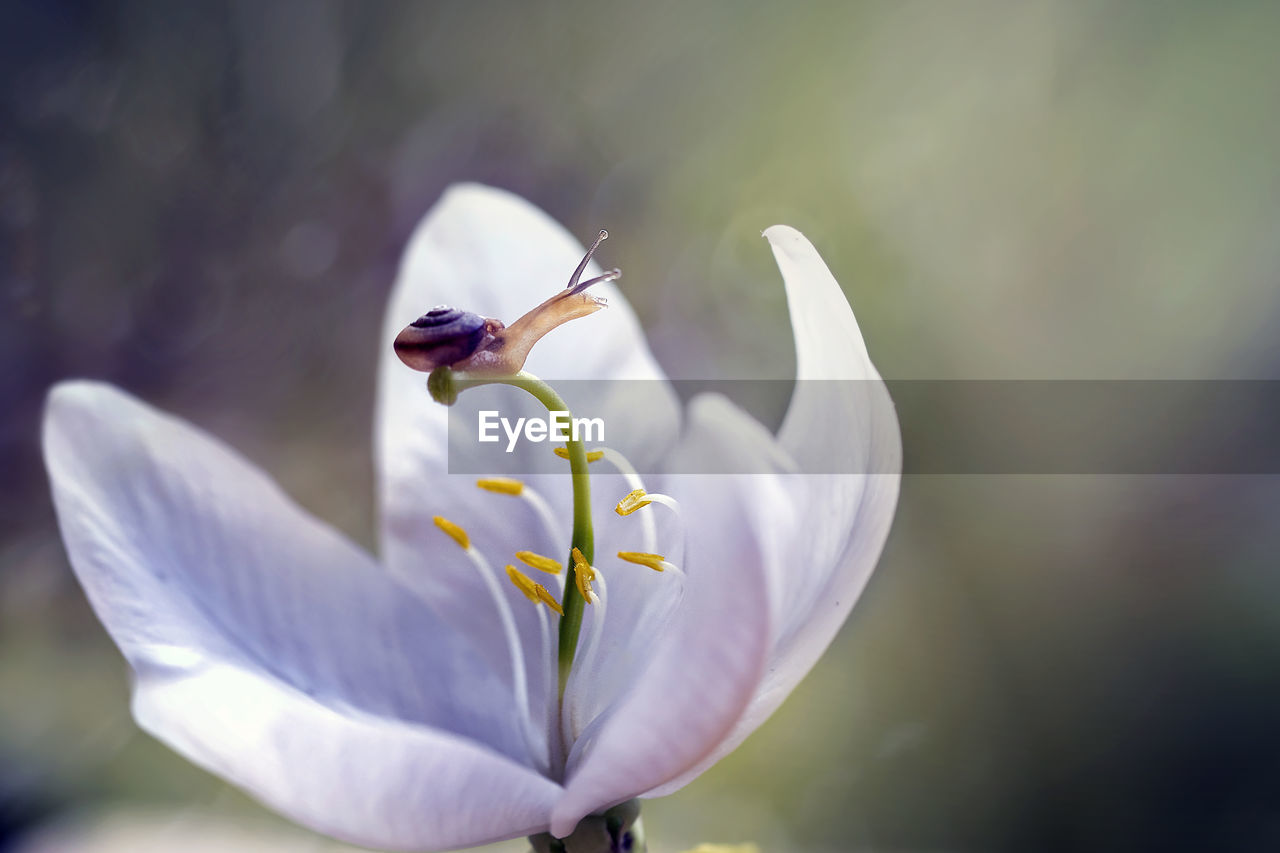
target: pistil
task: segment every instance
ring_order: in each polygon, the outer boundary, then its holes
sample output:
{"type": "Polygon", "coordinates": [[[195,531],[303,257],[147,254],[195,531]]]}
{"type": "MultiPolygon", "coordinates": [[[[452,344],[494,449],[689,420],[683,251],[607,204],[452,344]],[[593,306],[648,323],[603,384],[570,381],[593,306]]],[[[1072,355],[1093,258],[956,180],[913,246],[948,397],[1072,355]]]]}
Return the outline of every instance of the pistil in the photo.
{"type": "MultiPolygon", "coordinates": [[[[533,396],[550,412],[569,412],[569,406],[550,385],[527,371],[506,375],[470,375],[441,366],[428,377],[428,389],[437,402],[452,405],[461,391],[485,385],[500,384],[520,388],[533,396]]],[[[590,504],[590,485],[586,447],[581,440],[571,438],[566,443],[573,493],[573,523],[570,548],[579,550],[590,563],[594,554],[594,540],[590,504]]],[[[562,705],[582,626],[584,601],[575,584],[565,583],[562,603],[564,614],[560,620],[558,643],[558,696],[562,705]]]]}

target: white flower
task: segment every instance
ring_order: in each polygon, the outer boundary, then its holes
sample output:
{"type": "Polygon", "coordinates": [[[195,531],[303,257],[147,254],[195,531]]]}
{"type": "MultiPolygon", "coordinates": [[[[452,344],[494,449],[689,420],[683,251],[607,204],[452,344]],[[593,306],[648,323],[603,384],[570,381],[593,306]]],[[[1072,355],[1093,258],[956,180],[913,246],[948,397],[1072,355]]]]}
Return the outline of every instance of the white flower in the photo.
{"type": "MultiPolygon", "coordinates": [[[[532,477],[546,510],[475,488],[475,477],[445,474],[447,409],[428,398],[422,377],[397,361],[390,342],[407,322],[441,301],[499,319],[517,316],[561,284],[582,253],[575,240],[541,212],[506,192],[467,184],[450,189],[420,227],[407,252],[384,326],[377,429],[382,564],[297,507],[270,480],[221,442],[106,385],[88,382],[62,383],[50,393],[43,440],[59,519],[72,564],[97,613],[135,671],[133,711],[139,724],[176,750],[300,823],[345,840],[381,848],[441,850],[548,831],[563,837],[584,817],[626,800],[675,791],[728,752],[772,713],[833,639],[876,563],[895,511],[901,450],[897,425],[879,382],[800,383],[777,438],[721,396],[699,396],[683,412],[667,389],[630,412],[625,394],[574,406],[629,416],[649,453],[675,472],[686,462],[741,471],[745,459],[761,474],[671,475],[654,484],[681,504],[678,516],[657,505],[626,519],[607,511],[627,487],[616,475],[593,476],[598,572],[608,580],[607,611],[597,633],[589,608],[563,718],[556,712],[554,669],[544,657],[539,621],[549,616],[503,583],[499,607],[472,557],[508,562],[519,548],[565,558],[572,510],[566,474],[532,477]],[[612,558],[651,537],[684,571],[659,574],[612,558]],[[473,552],[458,549],[431,520],[439,514],[467,528],[473,552]],[[516,679],[511,646],[523,653],[524,677],[516,679]],[[501,609],[511,612],[514,637],[502,629],[501,609]],[[795,474],[795,469],[886,473],[795,474]]],[[[783,273],[797,342],[799,379],[878,379],[844,295],[811,245],[795,230],[778,225],[765,232],[783,273]]],[[[664,379],[617,287],[605,282],[610,308],[556,330],[534,348],[527,369],[547,379],[664,379]]]]}

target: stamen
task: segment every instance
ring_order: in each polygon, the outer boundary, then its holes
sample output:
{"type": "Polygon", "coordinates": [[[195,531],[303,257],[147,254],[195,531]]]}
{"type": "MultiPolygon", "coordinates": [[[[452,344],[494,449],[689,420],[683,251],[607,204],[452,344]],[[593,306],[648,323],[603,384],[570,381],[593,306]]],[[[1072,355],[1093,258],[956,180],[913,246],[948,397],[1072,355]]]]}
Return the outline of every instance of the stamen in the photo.
{"type": "MultiPolygon", "coordinates": [[[[679,504],[674,498],[664,494],[646,492],[642,489],[635,489],[619,501],[616,511],[621,516],[629,515],[650,503],[657,503],[667,507],[675,513],[680,532],[681,546],[678,553],[684,554],[687,541],[687,529],[684,527],[679,504]]],[[[648,525],[653,523],[650,514],[646,513],[640,517],[648,523],[645,530],[646,544],[651,547],[657,537],[648,525]]],[[[683,579],[684,573],[675,565],[664,561],[664,570],[677,572],[683,579]]],[[[618,556],[627,559],[620,552],[618,556]]]]}
{"type": "Polygon", "coordinates": [[[598,604],[598,598],[592,589],[591,585],[596,576],[595,570],[587,564],[581,563],[575,565],[575,582],[582,597],[589,603],[594,604],[598,604]]]}
{"type": "Polygon", "coordinates": [[[564,611],[560,602],[543,586],[535,583],[534,585],[535,591],[540,601],[559,616],[563,616],[564,611]]]}
{"type": "Polygon", "coordinates": [[[512,668],[512,685],[516,700],[522,707],[523,731],[526,747],[532,759],[545,769],[549,769],[551,744],[545,743],[546,755],[539,749],[537,737],[532,728],[532,720],[529,714],[529,693],[523,651],[515,621],[509,605],[489,564],[479,552],[472,546],[466,533],[460,526],[440,516],[434,516],[433,520],[437,527],[452,538],[464,551],[477,570],[497,610],[507,642],[512,668]]]}
{"type": "Polygon", "coordinates": [[[524,489],[524,484],[519,480],[501,477],[480,478],[476,484],[480,489],[496,493],[516,496],[520,496],[524,489]]]}
{"type": "MultiPolygon", "coordinates": [[[[586,452],[586,458],[588,463],[593,463],[605,457],[605,450],[591,450],[586,452]]],[[[567,448],[563,446],[556,446],[552,448],[554,454],[561,459],[568,460],[570,456],[567,448]]]]}
{"type": "Polygon", "coordinates": [[[667,495],[659,493],[646,492],[642,489],[634,489],[620,500],[616,508],[617,514],[621,516],[629,515],[651,503],[659,503],[679,513],[680,509],[679,504],[675,499],[667,495]]]}
{"type": "Polygon", "coordinates": [[[543,572],[554,575],[558,575],[562,569],[562,564],[551,558],[534,553],[534,552],[524,550],[516,552],[515,556],[520,560],[530,567],[543,572]]]}
{"type": "Polygon", "coordinates": [[[646,493],[643,489],[634,489],[619,501],[615,509],[616,513],[620,516],[626,516],[635,512],[639,509],[649,505],[650,501],[645,499],[646,493]]]}
{"type": "Polygon", "coordinates": [[[562,718],[562,734],[565,745],[572,744],[583,729],[582,718],[587,697],[579,686],[583,679],[590,679],[596,668],[607,610],[607,588],[604,577],[581,559],[582,554],[575,549],[575,573],[582,577],[587,574],[599,585],[599,593],[591,591],[589,581],[583,598],[593,604],[591,622],[587,633],[581,640],[582,655],[575,663],[564,693],[568,700],[562,718]]]}
{"type": "Polygon", "coordinates": [[[563,610],[560,604],[543,585],[537,583],[518,569],[513,565],[506,565],[506,572],[510,580],[526,597],[529,601],[535,604],[544,604],[559,615],[563,615],[563,610]]]}
{"type": "Polygon", "coordinates": [[[469,536],[463,528],[439,515],[435,515],[433,520],[437,527],[448,535],[461,547],[465,550],[470,548],[469,536]]]}
{"type": "Polygon", "coordinates": [[[658,572],[663,572],[668,565],[663,556],[655,554],[640,552],[629,552],[621,551],[617,553],[618,558],[630,563],[645,566],[658,572]]]}
{"type": "MultiPolygon", "coordinates": [[[[638,489],[643,491],[644,485],[637,471],[621,452],[610,448],[602,448],[600,452],[606,460],[617,469],[632,490],[638,489]]],[[[657,548],[657,534],[656,521],[652,513],[644,513],[640,515],[642,527],[643,543],[645,548],[652,552],[657,548]]]]}
{"type": "Polygon", "coordinates": [[[556,678],[556,663],[551,650],[551,635],[547,617],[545,611],[536,607],[541,602],[559,614],[564,615],[561,607],[542,585],[535,582],[512,565],[506,565],[506,572],[513,584],[534,604],[538,617],[542,659],[547,665],[545,672],[547,687],[546,727],[548,742],[548,758],[549,764],[556,760],[554,754],[558,747],[551,742],[558,714],[558,695],[550,689],[556,678]]]}
{"type": "Polygon", "coordinates": [[[507,565],[505,568],[508,578],[517,589],[531,602],[536,604],[539,603],[539,598],[533,588],[534,584],[531,578],[521,572],[513,565],[507,565]]]}
{"type": "Polygon", "coordinates": [[[591,585],[599,576],[595,569],[589,565],[581,551],[576,547],[571,550],[574,563],[574,577],[577,588],[583,599],[589,603],[596,605],[600,604],[600,599],[592,589],[591,585]]]}

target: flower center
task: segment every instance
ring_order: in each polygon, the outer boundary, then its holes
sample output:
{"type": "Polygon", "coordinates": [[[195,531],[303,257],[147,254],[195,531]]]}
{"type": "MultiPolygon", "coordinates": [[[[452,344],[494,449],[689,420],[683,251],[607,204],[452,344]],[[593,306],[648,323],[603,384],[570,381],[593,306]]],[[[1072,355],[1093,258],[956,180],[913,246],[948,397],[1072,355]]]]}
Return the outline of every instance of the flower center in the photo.
{"type": "MultiPolygon", "coordinates": [[[[475,548],[468,533],[454,521],[436,516],[435,525],[463,549],[481,577],[499,615],[508,648],[515,698],[526,722],[522,733],[527,751],[538,768],[550,774],[562,770],[565,755],[590,721],[587,714],[600,698],[591,694],[604,665],[601,650],[609,602],[608,584],[604,573],[593,564],[579,543],[567,545],[571,569],[567,574],[559,561],[530,550],[517,550],[513,558],[525,567],[548,576],[547,585],[537,582],[513,562],[504,567],[509,582],[537,611],[541,661],[547,666],[544,672],[546,731],[536,732],[530,713],[538,701],[526,674],[526,652],[510,606],[490,562],[475,548]],[[585,628],[575,639],[573,653],[566,662],[562,650],[553,653],[551,639],[554,628],[563,643],[565,618],[574,601],[589,608],[590,619],[579,617],[585,628]],[[560,673],[565,676],[554,692],[560,673]]],[[[523,481],[502,476],[477,479],[476,487],[496,495],[521,499],[539,520],[551,542],[560,545],[567,525],[556,517],[549,502],[523,481]]],[[[588,462],[607,461],[635,488],[619,503],[619,515],[631,515],[655,502],[679,514],[679,506],[671,497],[645,491],[640,477],[623,455],[609,448],[596,448],[579,456],[588,462]]],[[[644,551],[619,550],[615,553],[622,564],[641,567],[678,578],[683,590],[684,572],[656,550],[656,525],[651,511],[639,513],[644,551]]],[[[566,447],[555,447],[556,456],[574,459],[566,447]]],[[[650,616],[648,606],[641,606],[640,615],[650,616]]],[[[575,504],[575,519],[583,514],[575,504]]],[[[575,495],[590,491],[575,489],[575,495]]]]}

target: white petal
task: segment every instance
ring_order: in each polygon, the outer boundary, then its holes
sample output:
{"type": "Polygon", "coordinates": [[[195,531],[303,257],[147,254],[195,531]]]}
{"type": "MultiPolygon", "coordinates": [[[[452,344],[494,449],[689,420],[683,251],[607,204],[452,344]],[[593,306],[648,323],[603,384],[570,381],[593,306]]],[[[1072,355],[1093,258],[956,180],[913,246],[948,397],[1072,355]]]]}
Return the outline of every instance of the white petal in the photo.
{"type": "MultiPolygon", "coordinates": [[[[797,387],[778,437],[782,446],[798,460],[805,471],[832,471],[831,463],[863,459],[870,446],[859,439],[871,435],[862,428],[868,423],[868,401],[862,388],[880,386],[879,376],[870,360],[861,332],[842,290],[812,244],[799,231],[779,224],[764,231],[783,275],[797,353],[797,387]]],[[[876,447],[877,452],[890,456],[892,447],[876,447]]],[[[897,434],[896,419],[891,423],[894,438],[897,434]]]]}
{"type": "Polygon", "coordinates": [[[795,392],[778,440],[807,473],[782,478],[795,514],[785,517],[767,560],[777,618],[767,673],[753,702],[726,741],[687,774],[648,793],[652,797],[677,790],[730,751],[771,715],[827,648],[864,587],[883,549],[896,507],[901,471],[901,439],[893,406],[868,355],[854,316],[836,281],[810,242],[791,227],[775,226],[765,231],[784,277],[797,348],[798,375],[795,392]]]}
{"type": "MultiPolygon", "coordinates": [[[[767,538],[772,501],[745,502],[738,496],[763,494],[771,478],[763,474],[669,477],[664,487],[679,499],[690,534],[685,566],[689,581],[681,606],[648,653],[647,666],[631,670],[632,683],[615,705],[590,725],[571,755],[565,796],[552,814],[552,834],[566,835],[583,816],[637,795],[680,774],[697,763],[723,739],[751,699],[762,676],[770,633],[769,594],[761,560],[762,538],[767,538]]],[[[768,434],[723,428],[722,400],[703,396],[690,405],[688,434],[681,449],[712,465],[756,456],[768,434]]]]}
{"type": "MultiPolygon", "coordinates": [[[[396,768],[394,733],[410,733],[402,748],[443,739],[474,744],[445,753],[463,762],[477,750],[491,757],[474,771],[493,784],[492,767],[503,767],[507,785],[529,790],[531,773],[504,755],[524,757],[509,693],[470,647],[350,543],[297,508],[262,474],[220,443],[108,386],[81,382],[58,385],[49,397],[44,433],[45,453],[60,524],[73,566],[99,616],[135,670],[140,720],[160,737],[268,802],[289,804],[292,816],[315,825],[338,826],[349,836],[381,830],[361,825],[363,811],[341,811],[340,799],[384,798],[387,808],[397,802],[396,779],[389,773],[381,790],[351,791],[345,776],[359,752],[368,777],[382,779],[381,764],[396,768]],[[229,681],[266,704],[254,712],[255,699],[224,698],[249,725],[255,712],[278,738],[262,738],[247,745],[227,726],[201,729],[197,716],[216,712],[219,686],[229,681]],[[332,790],[332,801],[307,810],[283,786],[291,774],[332,790]],[[355,740],[305,750],[306,742],[339,735],[353,731],[355,740]],[[189,707],[173,697],[199,697],[211,707],[189,707]],[[361,745],[383,745],[383,750],[360,754],[361,745]]],[[[457,808],[446,792],[423,787],[416,795],[442,804],[421,819],[448,822],[457,808]]],[[[472,771],[462,762],[451,772],[468,776],[472,771]]]]}
{"type": "MultiPolygon", "coordinates": [[[[788,673],[807,671],[828,644],[871,574],[886,539],[896,506],[902,463],[901,439],[895,411],[878,373],[871,362],[856,321],[843,292],[811,243],[793,228],[776,225],[765,232],[783,275],[797,348],[797,379],[792,401],[779,434],[779,442],[807,474],[792,478],[788,484],[800,500],[802,527],[795,531],[795,546],[803,546],[810,573],[785,585],[793,598],[783,604],[784,615],[777,641],[788,673]]],[[[790,562],[787,554],[778,554],[777,559],[790,562]]]]}
{"type": "MultiPolygon", "coordinates": [[[[527,549],[565,559],[528,507],[516,500],[476,490],[475,473],[447,475],[452,460],[455,471],[466,466],[448,455],[446,423],[450,410],[432,401],[426,391],[426,375],[409,370],[394,355],[391,342],[403,327],[433,306],[444,303],[509,323],[565,285],[585,250],[564,229],[531,204],[507,192],[472,184],[451,187],[423,220],[409,243],[387,312],[381,348],[377,449],[384,560],[394,572],[411,584],[446,618],[472,637],[494,667],[506,672],[506,645],[486,593],[464,555],[431,525],[437,513],[465,526],[476,545],[499,569],[518,550],[527,549]]],[[[635,442],[642,455],[655,456],[671,442],[678,422],[678,407],[645,343],[634,314],[614,284],[606,283],[592,289],[609,300],[608,308],[555,329],[534,348],[526,369],[549,380],[594,380],[564,392],[576,414],[605,418],[607,423],[643,425],[635,442]],[[611,380],[643,380],[644,395],[612,395],[620,386],[611,380]],[[627,408],[643,404],[642,413],[627,408]]],[[[571,517],[571,485],[566,473],[527,478],[553,506],[567,543],[571,517]]],[[[528,648],[538,648],[535,613],[511,590],[512,600],[528,648]]],[[[565,471],[546,444],[534,445],[547,471],[565,471]]],[[[513,389],[476,389],[467,395],[506,393],[505,399],[525,403],[524,393],[513,389]]],[[[530,682],[537,687],[545,667],[530,665],[530,682]]],[[[584,276],[599,274],[594,263],[584,276]]],[[[474,423],[454,427],[475,431],[474,423]]]]}
{"type": "Polygon", "coordinates": [[[221,663],[194,660],[172,673],[158,672],[140,680],[135,694],[134,714],[141,725],[199,765],[236,783],[277,811],[324,834],[364,846],[398,850],[448,850],[545,831],[550,809],[561,787],[470,740],[435,729],[327,707],[259,673],[221,663]]]}

